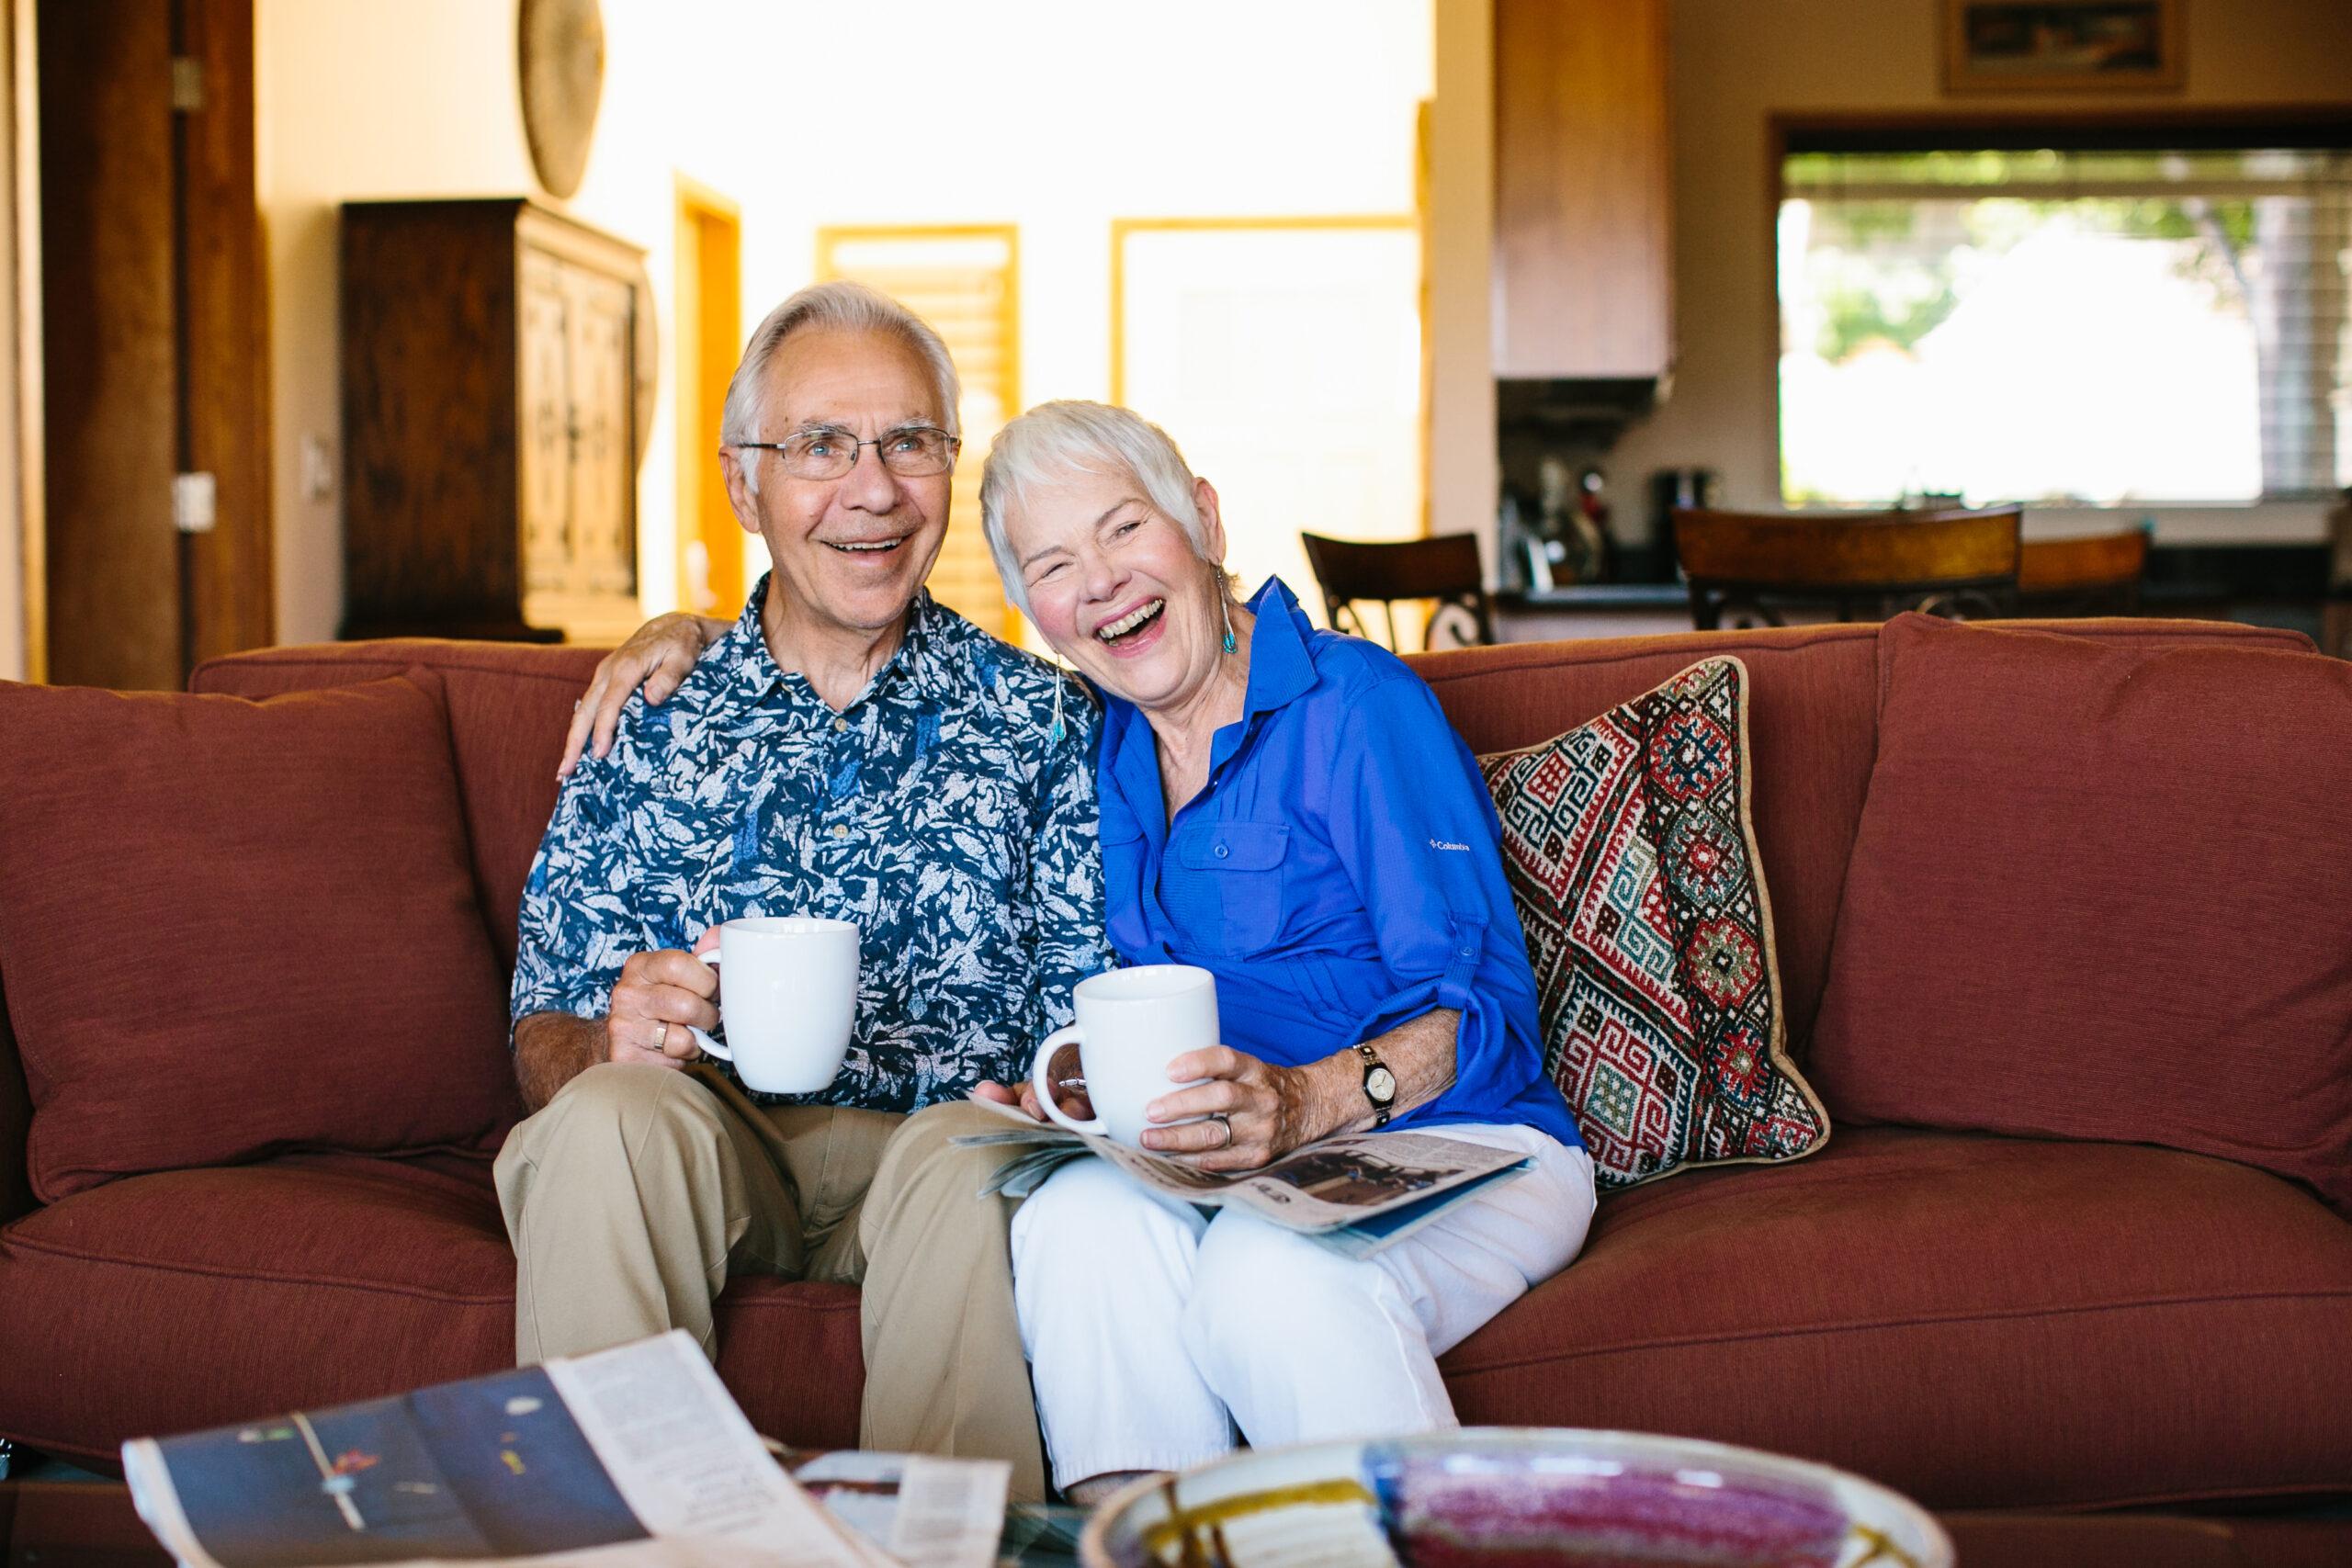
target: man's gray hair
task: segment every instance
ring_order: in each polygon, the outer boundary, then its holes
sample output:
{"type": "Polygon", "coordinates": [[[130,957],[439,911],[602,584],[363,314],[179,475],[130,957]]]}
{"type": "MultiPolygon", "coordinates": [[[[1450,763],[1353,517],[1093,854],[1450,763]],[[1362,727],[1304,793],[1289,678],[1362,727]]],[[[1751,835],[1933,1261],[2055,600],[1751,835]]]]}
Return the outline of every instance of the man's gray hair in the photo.
{"type": "MultiPolygon", "coordinates": [[[[933,327],[897,300],[867,286],[848,280],[834,280],[804,287],[771,311],[752,333],[728,388],[722,410],[721,442],[729,446],[775,437],[762,431],[769,366],[778,347],[795,333],[808,329],[893,333],[914,349],[929,369],[938,397],[942,423],[950,434],[960,434],[958,377],[945,345],[933,327]]],[[[756,464],[742,464],[747,488],[757,493],[756,464]]]]}
{"type": "Polygon", "coordinates": [[[1196,557],[1222,571],[1221,564],[1210,560],[1203,525],[1194,499],[1195,478],[1172,439],[1159,427],[1126,409],[1086,400],[1066,400],[1039,404],[1009,423],[995,436],[981,481],[980,499],[984,533],[1010,600],[1025,614],[1030,610],[1024,581],[1006,535],[1006,520],[1035,488],[1077,473],[1132,475],[1152,505],[1179,524],[1196,557]]]}

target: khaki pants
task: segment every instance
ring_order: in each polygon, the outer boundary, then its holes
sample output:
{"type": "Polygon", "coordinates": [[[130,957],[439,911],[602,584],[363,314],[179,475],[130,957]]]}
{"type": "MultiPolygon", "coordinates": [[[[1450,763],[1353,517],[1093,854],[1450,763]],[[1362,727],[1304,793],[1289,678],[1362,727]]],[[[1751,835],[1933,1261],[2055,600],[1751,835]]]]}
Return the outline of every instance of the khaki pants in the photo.
{"type": "Polygon", "coordinates": [[[976,1197],[1006,1150],[951,1146],[954,1134],[996,1126],[987,1112],[953,1101],[908,1116],[843,1107],[757,1107],[718,1070],[605,1063],[586,1069],[511,1134],[495,1164],[496,1189],[517,1258],[517,1358],[524,1365],[683,1327],[717,1359],[713,1303],[730,1272],[863,1284],[862,1333],[866,1371],[860,1441],[868,1449],[1010,1460],[1014,1498],[1042,1499],[1045,1479],[1035,1405],[1012,1300],[1007,1233],[1012,1202],[976,1197]]]}

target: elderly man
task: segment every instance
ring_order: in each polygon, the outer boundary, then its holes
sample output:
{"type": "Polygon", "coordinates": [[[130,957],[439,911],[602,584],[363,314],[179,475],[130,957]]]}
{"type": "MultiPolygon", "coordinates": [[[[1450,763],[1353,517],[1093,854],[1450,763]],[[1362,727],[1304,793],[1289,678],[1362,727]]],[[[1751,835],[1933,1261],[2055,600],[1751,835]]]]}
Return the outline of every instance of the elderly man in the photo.
{"type": "Polygon", "coordinates": [[[1004,1208],[975,1201],[996,1156],[947,1142],[981,1114],[956,1100],[978,1081],[1018,1077],[1033,1043],[1067,1018],[1070,985],[1107,964],[1089,747],[1094,710],[1049,667],[991,638],[922,592],[947,525],[957,404],[956,372],[936,333],[893,300],[836,282],[795,294],[755,332],[727,394],[721,461],[738,518],[764,539],[775,563],[741,617],[659,708],[630,701],[609,749],[570,773],[526,889],[513,1001],[517,1074],[534,1114],[514,1129],[496,1165],[501,1202],[518,1258],[517,1349],[526,1362],[684,1326],[716,1356],[713,1302],[730,1271],[865,1283],[865,1446],[1011,1459],[1015,1495],[1041,1495],[1043,1466],[1011,1290],[1004,1208]],[[862,928],[862,979],[852,1048],[831,1088],[812,1096],[757,1096],[699,1055],[689,1027],[714,1028],[716,976],[691,951],[711,928],[735,916],[795,912],[853,919],[862,928]]]}

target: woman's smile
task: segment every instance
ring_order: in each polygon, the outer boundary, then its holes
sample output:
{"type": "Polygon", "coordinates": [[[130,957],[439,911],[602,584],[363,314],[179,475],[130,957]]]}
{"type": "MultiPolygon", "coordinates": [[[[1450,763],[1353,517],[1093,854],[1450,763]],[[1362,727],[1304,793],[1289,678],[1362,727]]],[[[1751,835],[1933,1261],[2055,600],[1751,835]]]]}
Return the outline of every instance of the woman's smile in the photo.
{"type": "Polygon", "coordinates": [[[1119,658],[1136,657],[1157,643],[1166,632],[1166,598],[1154,597],[1097,627],[1093,637],[1119,658]]]}

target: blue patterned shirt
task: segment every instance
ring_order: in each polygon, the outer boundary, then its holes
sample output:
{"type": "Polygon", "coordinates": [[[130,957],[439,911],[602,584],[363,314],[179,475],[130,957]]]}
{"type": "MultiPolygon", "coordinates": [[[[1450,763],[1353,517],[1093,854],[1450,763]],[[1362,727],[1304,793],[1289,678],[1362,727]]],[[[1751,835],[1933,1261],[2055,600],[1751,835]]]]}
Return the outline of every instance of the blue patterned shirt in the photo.
{"type": "Polygon", "coordinates": [[[1022,1079],[1036,1041],[1069,1020],[1070,987],[1113,964],[1105,938],[1091,746],[1099,716],[1080,684],[1064,687],[1065,738],[1051,739],[1057,671],[919,594],[901,646],[854,702],[836,714],[801,675],[777,667],[761,632],[763,578],[739,621],[660,707],[631,697],[605,760],[584,759],[562,792],[525,889],[511,1008],[515,1018],[547,1010],[600,1017],[626,959],[641,950],[688,949],[707,927],[741,915],[807,913],[857,920],[861,927],[861,989],[854,1036],[840,1077],[820,1094],[754,1098],[905,1111],[959,1095],[979,1078],[1022,1079]]]}

